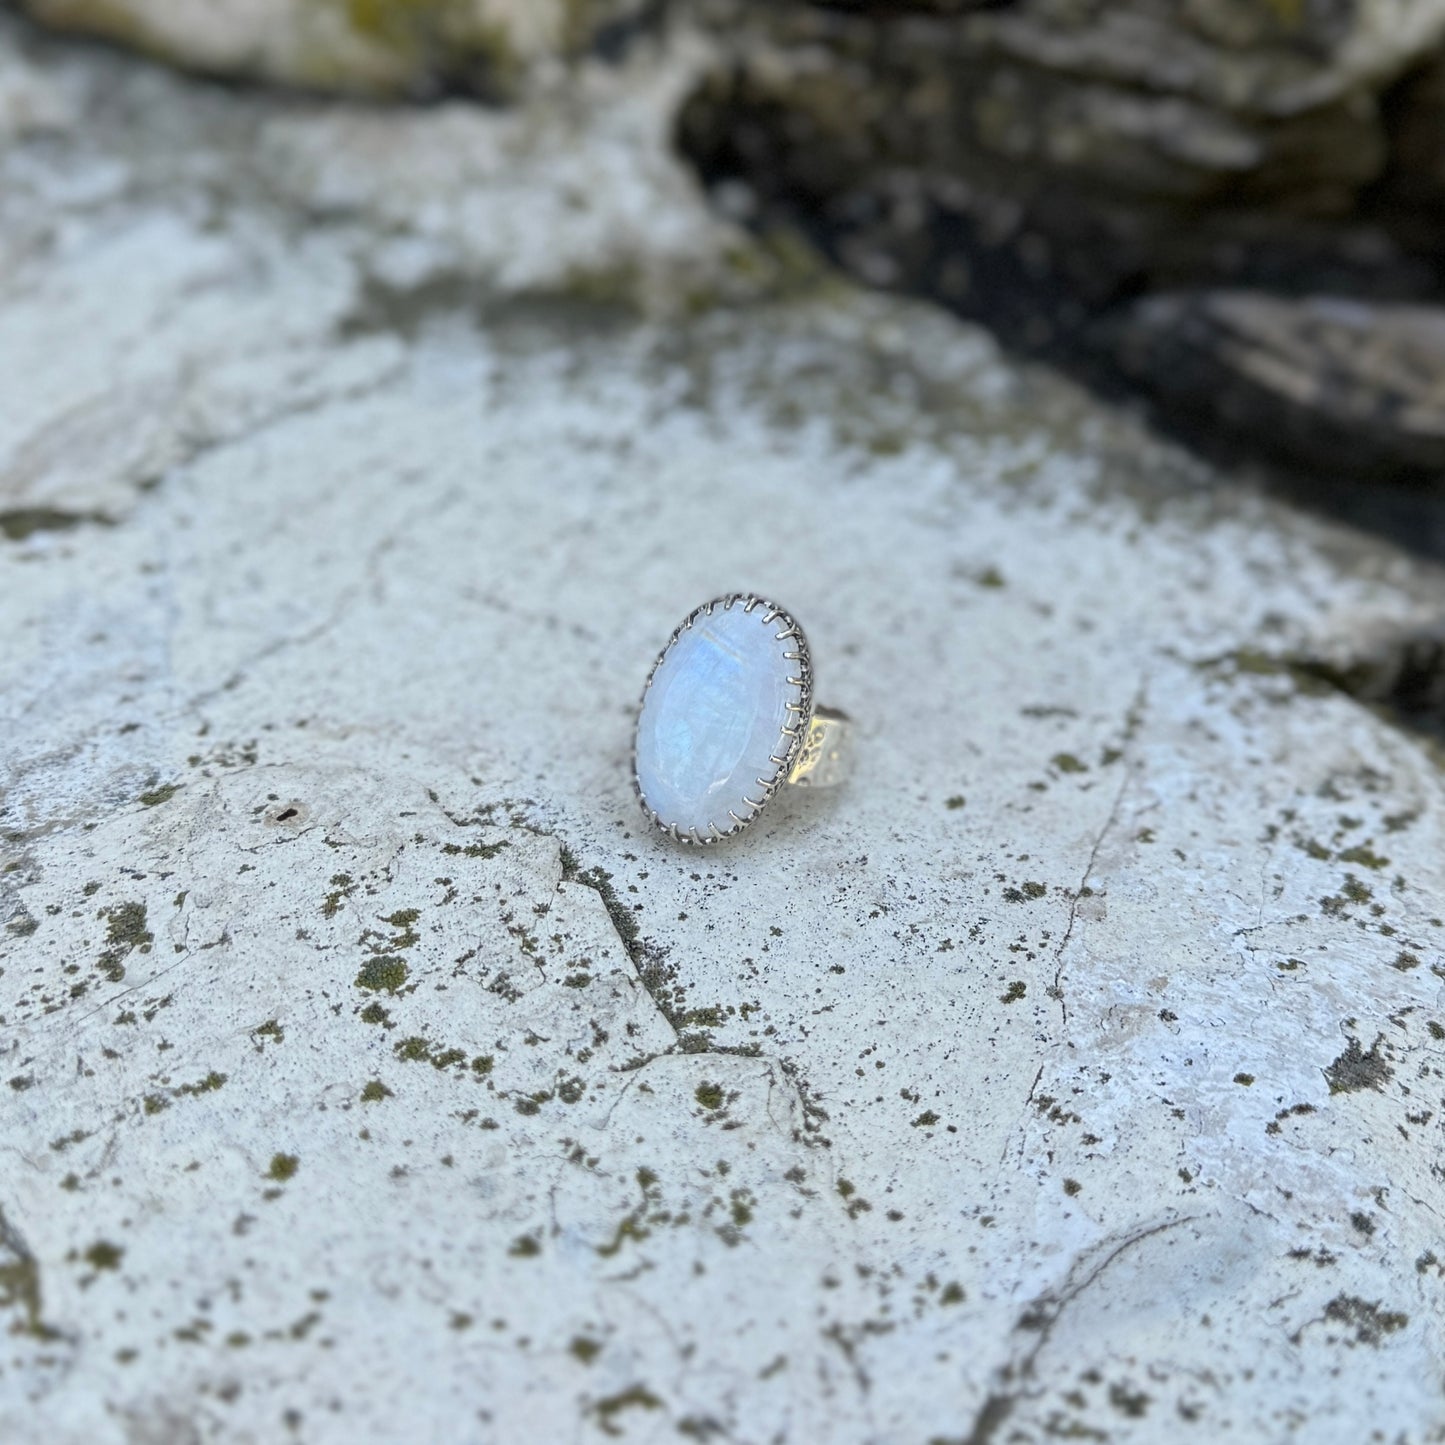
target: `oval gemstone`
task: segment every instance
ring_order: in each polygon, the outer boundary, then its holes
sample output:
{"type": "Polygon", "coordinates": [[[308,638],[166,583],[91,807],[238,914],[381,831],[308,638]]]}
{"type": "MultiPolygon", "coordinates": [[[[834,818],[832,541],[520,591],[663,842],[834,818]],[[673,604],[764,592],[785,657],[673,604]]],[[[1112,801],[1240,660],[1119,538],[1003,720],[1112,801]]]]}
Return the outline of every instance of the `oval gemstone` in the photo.
{"type": "Polygon", "coordinates": [[[802,703],[804,669],[802,640],[784,616],[759,601],[748,611],[746,599],[737,599],[697,613],[660,657],[644,696],[637,728],[635,758],[637,782],[644,803],[664,826],[705,837],[730,831],[748,820],[766,796],[765,782],[776,781],[782,769],[771,759],[787,755],[792,739],[783,729],[796,729],[801,714],[788,710],[802,703]]]}

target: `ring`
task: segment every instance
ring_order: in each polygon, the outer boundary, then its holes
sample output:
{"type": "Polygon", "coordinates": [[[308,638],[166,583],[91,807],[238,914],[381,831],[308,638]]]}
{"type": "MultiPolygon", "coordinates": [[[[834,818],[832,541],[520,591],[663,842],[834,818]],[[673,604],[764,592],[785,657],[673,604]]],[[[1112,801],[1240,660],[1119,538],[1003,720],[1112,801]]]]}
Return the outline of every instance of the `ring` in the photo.
{"type": "Polygon", "coordinates": [[[847,771],[848,716],[813,703],[814,677],[810,651],[803,629],[785,609],[756,595],[735,592],[700,605],[676,628],[655,661],[644,686],[634,739],[633,774],[638,800],[652,821],[680,843],[707,844],[732,836],[753,822],[784,784],[823,788],[841,782],[847,771]]]}

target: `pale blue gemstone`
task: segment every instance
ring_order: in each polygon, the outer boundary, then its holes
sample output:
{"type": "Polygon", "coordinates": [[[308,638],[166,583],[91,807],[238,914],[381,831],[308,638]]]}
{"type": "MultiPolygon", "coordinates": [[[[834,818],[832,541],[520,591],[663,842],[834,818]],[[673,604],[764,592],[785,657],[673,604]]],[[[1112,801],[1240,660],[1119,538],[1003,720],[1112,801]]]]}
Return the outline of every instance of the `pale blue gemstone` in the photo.
{"type": "Polygon", "coordinates": [[[721,833],[738,826],[731,813],[746,821],[764,793],[757,780],[773,778],[790,741],[782,731],[798,722],[787,706],[801,702],[800,665],[785,654],[798,651],[798,638],[777,638],[787,623],[777,617],[765,623],[769,610],[759,604],[749,612],[740,603],[696,617],[660,659],[644,697],[636,736],[636,771],[642,798],[663,824],[706,837],[713,826],[721,833]]]}

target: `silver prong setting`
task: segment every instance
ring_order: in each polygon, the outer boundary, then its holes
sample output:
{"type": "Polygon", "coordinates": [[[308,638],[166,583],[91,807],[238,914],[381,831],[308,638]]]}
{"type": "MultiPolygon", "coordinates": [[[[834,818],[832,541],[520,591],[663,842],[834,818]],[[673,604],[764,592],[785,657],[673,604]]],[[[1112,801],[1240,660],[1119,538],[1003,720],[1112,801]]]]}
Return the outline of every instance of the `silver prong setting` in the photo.
{"type": "Polygon", "coordinates": [[[706,824],[689,828],[666,822],[647,801],[639,775],[636,732],[633,753],[633,788],[645,813],[655,826],[679,843],[688,846],[708,846],[734,836],[755,822],[789,776],[807,737],[813,713],[813,671],[809,646],[802,628],[782,606],[756,594],[739,592],[717,597],[692,610],[674,630],[649,671],[641,693],[646,700],[659,666],[681,635],[692,630],[699,619],[738,608],[749,617],[761,609],[761,626],[780,623],[773,640],[793,644],[781,657],[792,666],[786,676],[786,685],[799,691],[797,697],[784,705],[784,725],[779,728],[778,739],[766,759],[771,770],[751,781],[759,797],[744,792],[726,812],[728,826],[710,818],[706,824]]]}

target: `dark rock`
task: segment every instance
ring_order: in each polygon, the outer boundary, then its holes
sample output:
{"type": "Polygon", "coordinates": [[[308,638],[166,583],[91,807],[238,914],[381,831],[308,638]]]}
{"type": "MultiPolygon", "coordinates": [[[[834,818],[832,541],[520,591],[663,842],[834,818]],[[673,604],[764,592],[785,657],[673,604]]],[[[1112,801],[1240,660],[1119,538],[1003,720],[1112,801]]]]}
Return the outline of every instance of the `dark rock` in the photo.
{"type": "MultiPolygon", "coordinates": [[[[1263,4],[1025,0],[1001,9],[947,15],[894,6],[883,14],[787,6],[744,35],[734,62],[695,96],[681,124],[684,144],[708,169],[742,173],[764,194],[791,196],[845,230],[872,213],[893,212],[885,251],[899,251],[910,215],[918,225],[940,212],[998,242],[1009,240],[1049,252],[1045,265],[1090,302],[1185,277],[1246,283],[1292,272],[1303,262],[1351,273],[1377,268],[1390,240],[1352,220],[1360,192],[1384,174],[1389,149],[1377,95],[1416,56],[1400,38],[1371,40],[1364,6],[1263,4]]],[[[906,276],[909,260],[901,255],[892,268],[906,276]]]]}
{"type": "Polygon", "coordinates": [[[1378,203],[1390,212],[1395,229],[1421,251],[1438,253],[1441,234],[1445,234],[1445,58],[1438,59],[1408,77],[1387,96],[1385,111],[1392,151],[1380,192],[1378,203]]]}
{"type": "Polygon", "coordinates": [[[1383,0],[1019,0],[1003,5],[770,5],[734,30],[733,56],[692,95],[679,120],[679,140],[708,179],[745,182],[755,219],[800,222],[844,267],[873,284],[924,292],[991,326],[1010,344],[1080,364],[1091,375],[1138,377],[1172,407],[1198,413],[1287,455],[1367,470],[1408,471],[1440,467],[1430,376],[1414,358],[1437,354],[1433,321],[1407,304],[1445,301],[1445,61],[1435,61],[1445,30],[1445,0],[1419,4],[1404,23],[1383,0]],[[1299,299],[1272,310],[1260,299],[1194,294],[1249,291],[1299,299]],[[1353,296],[1369,306],[1354,314],[1320,296],[1353,296]],[[1377,345],[1361,348],[1362,328],[1385,327],[1377,345]],[[1179,292],[1156,307],[1136,305],[1142,296],[1179,292]]]}
{"type": "Polygon", "coordinates": [[[1336,297],[1284,298],[1263,293],[1217,291],[1153,296],[1135,303],[1113,330],[1112,341],[1120,363],[1140,384],[1199,420],[1219,424],[1295,462],[1375,474],[1445,473],[1445,308],[1375,304],[1336,297]]]}

